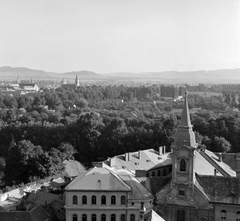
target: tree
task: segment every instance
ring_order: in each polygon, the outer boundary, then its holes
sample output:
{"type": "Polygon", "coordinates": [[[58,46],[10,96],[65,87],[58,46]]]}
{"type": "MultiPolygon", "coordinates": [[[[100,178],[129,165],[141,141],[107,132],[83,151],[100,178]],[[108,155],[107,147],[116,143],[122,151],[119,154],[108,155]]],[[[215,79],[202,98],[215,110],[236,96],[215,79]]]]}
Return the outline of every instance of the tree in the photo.
{"type": "Polygon", "coordinates": [[[211,142],[209,146],[209,149],[214,152],[229,152],[231,148],[231,145],[225,138],[221,137],[214,136],[214,137],[211,142]]]}

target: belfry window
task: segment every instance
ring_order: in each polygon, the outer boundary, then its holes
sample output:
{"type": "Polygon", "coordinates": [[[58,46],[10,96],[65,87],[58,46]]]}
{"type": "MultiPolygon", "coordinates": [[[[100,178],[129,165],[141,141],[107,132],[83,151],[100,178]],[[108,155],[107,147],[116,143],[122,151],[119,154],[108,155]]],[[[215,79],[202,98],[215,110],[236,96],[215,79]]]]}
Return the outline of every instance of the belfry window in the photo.
{"type": "Polygon", "coordinates": [[[226,220],[227,214],[226,210],[222,210],[221,213],[221,220],[226,220]]]}
{"type": "Polygon", "coordinates": [[[186,163],[185,159],[181,159],[180,162],[180,171],[186,171],[186,163]]]}

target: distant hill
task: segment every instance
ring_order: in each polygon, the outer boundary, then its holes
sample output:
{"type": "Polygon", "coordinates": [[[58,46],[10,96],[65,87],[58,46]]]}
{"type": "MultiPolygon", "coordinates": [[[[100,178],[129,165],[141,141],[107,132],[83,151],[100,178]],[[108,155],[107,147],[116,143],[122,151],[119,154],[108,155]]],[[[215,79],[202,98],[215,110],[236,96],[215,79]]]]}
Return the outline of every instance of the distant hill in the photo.
{"type": "Polygon", "coordinates": [[[64,78],[66,80],[74,80],[77,74],[79,79],[99,79],[104,78],[103,76],[91,71],[76,71],[63,73],[47,72],[46,72],[42,70],[36,70],[23,67],[17,67],[3,66],[5,67],[0,67],[0,80],[16,80],[18,75],[20,79],[29,79],[50,80],[60,80],[64,78]]]}
{"type": "Polygon", "coordinates": [[[180,72],[176,71],[156,72],[132,73],[126,72],[116,73],[112,73],[106,75],[109,77],[123,78],[134,79],[154,79],[165,82],[180,83],[216,83],[214,84],[222,83],[220,84],[227,83],[239,83],[240,85],[240,69],[221,69],[217,70],[213,70],[207,71],[203,70],[197,71],[192,71],[180,72]]]}
{"type": "Polygon", "coordinates": [[[101,75],[97,73],[90,71],[74,71],[62,73],[48,72],[41,70],[36,70],[23,67],[15,67],[5,66],[0,68],[0,80],[16,80],[18,75],[21,79],[46,80],[59,80],[63,79],[73,82],[77,74],[80,80],[103,80],[126,81],[140,81],[145,82],[149,80],[153,82],[155,81],[165,83],[174,84],[187,83],[191,84],[206,83],[214,84],[235,83],[240,84],[240,69],[224,69],[205,71],[206,70],[181,72],[177,71],[155,72],[134,73],[130,72],[119,72],[101,75]]]}

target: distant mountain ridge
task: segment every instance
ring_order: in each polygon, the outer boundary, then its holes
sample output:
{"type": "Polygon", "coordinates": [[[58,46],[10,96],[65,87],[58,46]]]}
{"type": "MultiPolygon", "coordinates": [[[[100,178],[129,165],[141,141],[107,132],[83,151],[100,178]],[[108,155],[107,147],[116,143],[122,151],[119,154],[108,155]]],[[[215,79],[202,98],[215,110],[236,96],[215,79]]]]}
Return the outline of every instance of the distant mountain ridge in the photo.
{"type": "Polygon", "coordinates": [[[236,83],[240,84],[240,68],[236,69],[224,69],[205,71],[206,70],[192,71],[186,71],[182,72],[178,71],[151,72],[134,73],[130,72],[120,72],[105,74],[100,74],[90,71],[83,70],[81,71],[74,71],[61,73],[51,72],[46,72],[42,70],[37,70],[31,69],[24,67],[18,67],[4,66],[0,68],[0,80],[16,80],[19,74],[19,79],[30,79],[37,80],[35,79],[44,80],[59,80],[63,79],[73,81],[77,75],[79,79],[94,80],[106,80],[125,81],[134,80],[132,81],[140,80],[142,81],[155,80],[159,82],[176,84],[177,83],[209,83],[213,84],[236,83]]]}

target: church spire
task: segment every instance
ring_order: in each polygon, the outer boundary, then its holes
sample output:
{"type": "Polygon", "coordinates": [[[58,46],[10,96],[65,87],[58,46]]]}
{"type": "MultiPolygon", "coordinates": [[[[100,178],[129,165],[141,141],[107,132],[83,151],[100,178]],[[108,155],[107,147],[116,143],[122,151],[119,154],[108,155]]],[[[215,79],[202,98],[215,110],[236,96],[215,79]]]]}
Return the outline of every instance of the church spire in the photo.
{"type": "Polygon", "coordinates": [[[190,118],[189,107],[188,108],[187,90],[185,93],[185,97],[183,109],[181,117],[181,121],[179,126],[175,135],[175,146],[182,146],[182,145],[194,148],[197,148],[197,144],[195,140],[195,135],[193,131],[192,132],[192,127],[190,118]]]}

